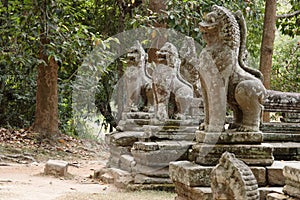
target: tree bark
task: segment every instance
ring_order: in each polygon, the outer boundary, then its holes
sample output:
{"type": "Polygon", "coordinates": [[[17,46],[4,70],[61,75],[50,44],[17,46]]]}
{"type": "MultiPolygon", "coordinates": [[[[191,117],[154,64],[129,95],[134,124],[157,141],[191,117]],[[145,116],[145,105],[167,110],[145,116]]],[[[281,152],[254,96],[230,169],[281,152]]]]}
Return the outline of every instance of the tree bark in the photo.
{"type": "MultiPolygon", "coordinates": [[[[58,123],[58,95],[57,91],[58,69],[58,65],[53,56],[51,56],[48,60],[48,56],[42,47],[41,48],[39,54],[39,59],[44,60],[45,64],[43,63],[38,66],[37,87],[36,96],[36,103],[35,120],[33,126],[33,130],[39,133],[42,138],[51,138],[59,132],[58,123]]],[[[47,39],[43,38],[41,40],[42,46],[48,43],[47,39]]]]}
{"type": "Polygon", "coordinates": [[[41,62],[38,66],[36,100],[36,104],[35,119],[32,127],[34,132],[38,132],[41,139],[47,138],[52,139],[59,133],[58,122],[59,124],[58,115],[58,88],[57,84],[58,76],[58,65],[53,56],[49,56],[47,52],[46,45],[51,43],[48,36],[48,19],[47,6],[51,3],[47,0],[39,1],[37,5],[36,4],[36,9],[40,15],[40,21],[41,27],[40,40],[39,59],[44,62],[41,62]]]}
{"type": "MultiPolygon", "coordinates": [[[[163,46],[167,39],[163,35],[157,34],[153,34],[151,47],[148,51],[148,59],[149,63],[153,62],[157,62],[157,57],[156,52],[163,46]]],[[[149,9],[156,13],[161,14],[162,12],[162,11],[166,10],[166,0],[150,0],[149,3],[149,9]]],[[[162,28],[166,28],[166,23],[164,22],[160,23],[158,23],[154,24],[155,27],[162,28]]]]}
{"type": "MultiPolygon", "coordinates": [[[[264,82],[263,82],[266,89],[270,89],[270,81],[272,65],[272,59],[274,43],[275,38],[276,16],[276,0],[266,0],[265,9],[264,24],[262,41],[260,59],[260,70],[264,76],[264,82]]],[[[270,119],[269,113],[264,113],[263,120],[263,121],[267,122],[271,120],[270,119]]]]}

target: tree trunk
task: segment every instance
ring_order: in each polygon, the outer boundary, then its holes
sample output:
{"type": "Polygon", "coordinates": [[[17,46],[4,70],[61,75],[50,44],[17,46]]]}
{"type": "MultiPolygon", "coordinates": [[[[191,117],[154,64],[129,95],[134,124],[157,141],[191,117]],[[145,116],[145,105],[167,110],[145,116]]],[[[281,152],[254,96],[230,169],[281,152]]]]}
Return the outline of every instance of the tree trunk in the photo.
{"type": "Polygon", "coordinates": [[[33,130],[39,133],[42,138],[51,138],[56,135],[59,131],[58,126],[58,95],[57,90],[58,70],[58,66],[53,56],[51,56],[48,60],[48,56],[43,48],[43,44],[44,45],[50,42],[45,38],[42,37],[41,40],[42,46],[40,49],[39,55],[39,59],[43,60],[46,64],[41,63],[38,67],[37,87],[36,96],[36,105],[35,120],[33,126],[33,130]]]}
{"type": "MultiPolygon", "coordinates": [[[[264,76],[264,85],[266,89],[270,89],[270,81],[272,65],[272,59],[275,36],[276,16],[276,0],[266,0],[265,9],[264,23],[263,34],[261,49],[260,60],[260,70],[263,74],[264,76]]],[[[269,113],[264,113],[263,120],[263,121],[267,122],[270,121],[270,117],[269,113]]]]}
{"type": "MultiPolygon", "coordinates": [[[[153,62],[157,62],[157,57],[156,52],[163,46],[167,39],[167,38],[164,37],[164,35],[156,34],[152,34],[152,38],[151,38],[153,42],[152,41],[151,47],[148,51],[148,59],[149,63],[153,62]]],[[[149,9],[156,13],[161,14],[163,10],[166,10],[166,0],[150,0],[149,3],[149,9]]],[[[166,23],[164,22],[160,23],[157,23],[153,26],[160,28],[166,28],[166,23]]]]}

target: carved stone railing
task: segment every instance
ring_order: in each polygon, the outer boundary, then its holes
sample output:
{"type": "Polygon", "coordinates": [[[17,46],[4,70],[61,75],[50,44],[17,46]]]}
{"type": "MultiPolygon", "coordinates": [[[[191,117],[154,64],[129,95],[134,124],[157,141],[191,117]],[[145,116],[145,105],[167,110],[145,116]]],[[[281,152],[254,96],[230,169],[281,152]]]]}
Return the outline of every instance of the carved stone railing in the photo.
{"type": "Polygon", "coordinates": [[[271,112],[279,112],[296,113],[300,113],[300,93],[284,92],[276,91],[272,90],[268,90],[268,95],[266,101],[265,99],[264,107],[264,111],[271,112]]]}

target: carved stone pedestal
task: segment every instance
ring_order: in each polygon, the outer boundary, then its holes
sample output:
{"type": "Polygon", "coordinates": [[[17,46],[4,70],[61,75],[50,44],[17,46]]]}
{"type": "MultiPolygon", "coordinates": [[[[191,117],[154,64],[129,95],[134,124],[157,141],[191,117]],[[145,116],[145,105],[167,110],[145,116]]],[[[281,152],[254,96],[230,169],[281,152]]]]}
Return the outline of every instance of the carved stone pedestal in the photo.
{"type": "Polygon", "coordinates": [[[272,153],[272,147],[267,144],[261,144],[262,140],[262,133],[258,132],[234,132],[228,131],[220,133],[209,133],[202,131],[197,131],[196,136],[198,143],[192,147],[190,159],[201,165],[216,165],[219,159],[224,152],[234,153],[238,159],[240,159],[248,165],[268,166],[272,164],[274,159],[272,153]]]}

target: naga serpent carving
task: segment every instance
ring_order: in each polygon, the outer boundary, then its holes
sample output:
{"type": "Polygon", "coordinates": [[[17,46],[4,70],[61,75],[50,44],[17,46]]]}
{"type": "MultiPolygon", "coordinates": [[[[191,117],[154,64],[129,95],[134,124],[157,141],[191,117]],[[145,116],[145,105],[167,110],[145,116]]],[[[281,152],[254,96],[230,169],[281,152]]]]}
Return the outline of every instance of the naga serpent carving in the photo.
{"type": "Polygon", "coordinates": [[[142,102],[144,111],[149,111],[153,110],[153,102],[152,81],[150,76],[147,72],[146,66],[147,56],[141,44],[137,40],[134,45],[130,49],[127,55],[128,61],[128,66],[125,72],[124,77],[126,93],[126,102],[124,112],[132,112],[139,111],[139,105],[142,100],[142,102]]]}
{"type": "Polygon", "coordinates": [[[240,131],[259,131],[260,118],[262,109],[262,104],[266,95],[266,90],[262,83],[262,76],[259,71],[248,67],[245,62],[246,48],[246,25],[243,16],[240,12],[233,13],[223,7],[214,5],[212,8],[212,12],[208,13],[205,18],[200,24],[200,30],[203,34],[203,38],[206,42],[206,46],[202,51],[199,57],[199,62],[197,68],[200,74],[200,78],[204,103],[205,115],[205,119],[204,123],[200,128],[210,132],[219,132],[224,131],[224,127],[226,112],[226,103],[233,111],[233,123],[228,127],[240,131]]]}
{"type": "Polygon", "coordinates": [[[176,47],[172,44],[167,42],[157,53],[158,57],[158,64],[155,68],[152,75],[154,97],[156,116],[157,119],[162,120],[169,119],[170,115],[176,119],[184,119],[189,113],[189,109],[191,101],[193,97],[193,89],[191,85],[180,76],[180,61],[176,47]],[[169,113],[168,106],[172,96],[175,98],[175,104],[176,108],[173,113],[169,113]]]}

